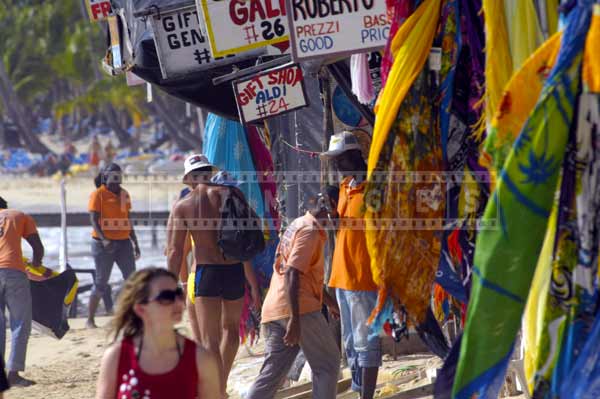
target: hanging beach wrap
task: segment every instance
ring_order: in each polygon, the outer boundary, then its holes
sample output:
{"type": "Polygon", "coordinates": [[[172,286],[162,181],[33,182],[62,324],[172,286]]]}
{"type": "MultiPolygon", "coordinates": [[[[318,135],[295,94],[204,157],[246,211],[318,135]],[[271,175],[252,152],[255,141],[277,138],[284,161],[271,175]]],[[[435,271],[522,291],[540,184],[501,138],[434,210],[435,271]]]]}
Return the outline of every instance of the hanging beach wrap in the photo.
{"type": "Polygon", "coordinates": [[[521,325],[521,318],[546,231],[574,113],[575,102],[580,84],[582,53],[591,15],[591,6],[580,1],[568,18],[558,59],[542,91],[541,97],[510,152],[498,180],[496,190],[488,204],[482,222],[486,225],[496,222],[498,228],[484,229],[478,235],[473,274],[472,290],[453,389],[452,397],[469,399],[475,396],[485,398],[497,397],[511,355],[516,334],[521,325]]]}
{"type": "Polygon", "coordinates": [[[415,179],[397,179],[403,174],[413,171],[429,172],[438,177],[443,165],[438,113],[432,99],[437,93],[430,77],[431,71],[422,64],[414,79],[402,74],[412,74],[412,66],[406,66],[404,55],[420,60],[420,55],[428,56],[440,13],[440,1],[428,0],[403,24],[394,40],[393,48],[397,48],[397,56],[381,100],[375,126],[374,140],[383,139],[382,152],[375,155],[372,144],[369,159],[370,165],[374,161],[377,173],[369,178],[365,196],[366,211],[365,216],[367,227],[366,236],[373,278],[379,289],[378,305],[371,316],[371,322],[383,307],[388,291],[404,305],[409,315],[419,324],[425,321],[440,253],[440,226],[412,226],[413,222],[436,220],[441,225],[444,210],[443,187],[438,181],[426,182],[415,179]],[[389,129],[378,131],[384,136],[377,136],[377,129],[389,122],[389,129]],[[390,93],[400,93],[403,89],[404,93],[398,104],[393,104],[401,96],[395,97],[390,93]],[[421,193],[424,197],[417,200],[416,193],[421,193]],[[404,36],[406,41],[397,41],[404,36]]]}
{"type": "Polygon", "coordinates": [[[441,0],[425,0],[413,14],[401,26],[393,40],[391,48],[395,61],[389,74],[387,82],[380,95],[377,108],[377,116],[369,155],[368,170],[369,176],[375,168],[381,151],[396,117],[400,105],[414,81],[423,68],[428,57],[437,26],[441,0]]]}
{"type": "Polygon", "coordinates": [[[535,106],[539,98],[544,83],[556,60],[560,47],[562,31],[554,35],[535,52],[512,77],[506,87],[488,131],[480,161],[482,165],[489,169],[494,175],[501,170],[510,150],[535,106]],[[527,86],[527,90],[522,89],[527,86]]]}

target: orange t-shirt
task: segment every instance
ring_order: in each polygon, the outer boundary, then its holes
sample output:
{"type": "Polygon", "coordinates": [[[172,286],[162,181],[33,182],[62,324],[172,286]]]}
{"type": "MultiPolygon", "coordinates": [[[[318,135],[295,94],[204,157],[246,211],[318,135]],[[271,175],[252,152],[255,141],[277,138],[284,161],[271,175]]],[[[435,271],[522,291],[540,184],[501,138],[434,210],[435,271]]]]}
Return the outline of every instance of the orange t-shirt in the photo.
{"type": "MultiPolygon", "coordinates": [[[[100,215],[100,226],[106,238],[112,240],[122,240],[129,239],[131,230],[129,219],[129,212],[131,208],[131,200],[127,191],[122,188],[119,195],[115,194],[103,185],[93,192],[90,197],[88,208],[88,212],[98,212],[100,215]]],[[[91,235],[95,238],[99,238],[94,229],[91,235]]]]}
{"type": "Polygon", "coordinates": [[[269,289],[262,308],[262,323],[289,318],[291,315],[291,307],[287,299],[287,293],[285,283],[285,274],[288,267],[292,267],[300,271],[299,290],[299,313],[304,314],[319,311],[322,307],[322,298],[324,279],[324,247],[327,237],[323,228],[312,214],[308,213],[296,219],[286,230],[280,242],[269,289]]]}
{"type": "Polygon", "coordinates": [[[365,183],[361,183],[355,187],[350,187],[351,178],[345,178],[341,184],[338,208],[340,226],[336,238],[336,243],[332,263],[332,271],[329,283],[329,287],[360,291],[376,291],[377,287],[373,281],[370,265],[370,257],[367,249],[365,232],[362,227],[347,226],[355,220],[357,225],[364,226],[364,211],[363,202],[365,183]]]}
{"type": "Polygon", "coordinates": [[[0,210],[0,268],[7,268],[19,270],[25,272],[25,266],[23,262],[23,258],[21,246],[21,239],[37,233],[37,229],[34,221],[32,217],[20,211],[11,209],[0,210]]]}

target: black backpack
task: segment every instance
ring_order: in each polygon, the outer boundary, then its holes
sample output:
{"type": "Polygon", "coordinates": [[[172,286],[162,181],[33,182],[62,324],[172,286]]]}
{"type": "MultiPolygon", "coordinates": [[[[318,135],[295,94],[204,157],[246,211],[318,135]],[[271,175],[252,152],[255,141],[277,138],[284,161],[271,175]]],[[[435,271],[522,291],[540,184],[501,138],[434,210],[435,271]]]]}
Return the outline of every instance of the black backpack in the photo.
{"type": "Polygon", "coordinates": [[[218,245],[221,249],[225,260],[233,260],[246,261],[250,260],[260,253],[264,251],[265,245],[261,219],[250,206],[239,190],[230,189],[222,209],[221,218],[221,225],[218,237],[218,245]]]}

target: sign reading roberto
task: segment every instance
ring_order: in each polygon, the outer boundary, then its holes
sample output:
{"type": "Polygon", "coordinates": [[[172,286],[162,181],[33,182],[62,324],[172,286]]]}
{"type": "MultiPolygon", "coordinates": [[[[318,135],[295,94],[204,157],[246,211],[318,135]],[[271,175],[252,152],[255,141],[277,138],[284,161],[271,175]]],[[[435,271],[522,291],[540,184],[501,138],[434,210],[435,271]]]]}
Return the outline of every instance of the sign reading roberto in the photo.
{"type": "Polygon", "coordinates": [[[302,69],[296,64],[291,64],[265,71],[246,79],[237,80],[233,84],[241,123],[247,123],[290,112],[308,105],[305,93],[302,69]]]}
{"type": "Polygon", "coordinates": [[[151,19],[155,42],[158,53],[162,76],[166,79],[192,72],[201,71],[228,64],[247,58],[258,56],[257,52],[249,52],[239,55],[231,54],[224,58],[213,58],[211,53],[208,39],[205,33],[205,27],[201,25],[203,20],[199,20],[197,11],[194,5],[153,15],[151,19]]]}
{"type": "Polygon", "coordinates": [[[297,61],[318,57],[367,52],[383,48],[389,36],[391,22],[387,15],[386,0],[287,0],[287,6],[293,59],[297,61]]]}
{"type": "Polygon", "coordinates": [[[285,0],[197,0],[197,8],[202,11],[206,25],[212,52],[215,57],[226,55],[273,45],[279,49],[281,53],[285,52],[289,46],[288,42],[289,36],[285,4],[285,0]]]}

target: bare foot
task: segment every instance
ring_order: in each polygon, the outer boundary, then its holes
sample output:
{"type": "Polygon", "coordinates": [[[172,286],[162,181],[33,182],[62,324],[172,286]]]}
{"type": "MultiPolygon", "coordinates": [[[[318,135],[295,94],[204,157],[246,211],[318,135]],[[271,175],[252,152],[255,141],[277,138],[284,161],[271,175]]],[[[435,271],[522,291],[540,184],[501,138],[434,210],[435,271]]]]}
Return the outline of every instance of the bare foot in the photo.
{"type": "Polygon", "coordinates": [[[94,321],[92,320],[88,320],[86,323],[86,328],[89,329],[94,329],[98,328],[94,321]]]}
{"type": "Polygon", "coordinates": [[[8,381],[11,386],[18,387],[26,387],[31,386],[37,384],[33,381],[19,376],[18,372],[9,372],[8,379],[8,381]]]}

